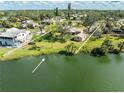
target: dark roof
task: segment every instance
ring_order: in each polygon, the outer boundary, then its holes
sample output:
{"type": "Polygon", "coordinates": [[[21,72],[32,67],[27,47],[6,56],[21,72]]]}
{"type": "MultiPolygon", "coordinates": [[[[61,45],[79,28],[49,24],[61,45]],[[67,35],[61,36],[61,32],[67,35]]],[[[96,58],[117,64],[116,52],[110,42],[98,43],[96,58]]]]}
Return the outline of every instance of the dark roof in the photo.
{"type": "Polygon", "coordinates": [[[111,31],[116,32],[124,32],[124,30],[118,29],[114,29],[111,31]]]}

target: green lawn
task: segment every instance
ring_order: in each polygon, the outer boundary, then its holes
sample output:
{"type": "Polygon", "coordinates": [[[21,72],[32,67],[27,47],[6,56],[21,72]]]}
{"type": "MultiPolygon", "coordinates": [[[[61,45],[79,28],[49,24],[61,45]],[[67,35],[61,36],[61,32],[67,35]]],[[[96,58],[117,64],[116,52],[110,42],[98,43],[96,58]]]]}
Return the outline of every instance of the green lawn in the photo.
{"type": "Polygon", "coordinates": [[[0,47],[0,60],[5,52],[6,54],[6,52],[11,50],[13,48],[8,48],[0,47]]]}
{"type": "MultiPolygon", "coordinates": [[[[14,52],[10,55],[6,57],[3,58],[6,60],[7,60],[19,58],[27,56],[31,56],[43,54],[49,54],[56,53],[61,50],[64,50],[64,47],[69,44],[72,43],[74,43],[77,47],[77,49],[80,47],[83,42],[78,42],[68,41],[64,43],[56,42],[53,43],[49,42],[41,41],[43,42],[38,42],[35,44],[39,47],[40,47],[41,50],[40,51],[36,50],[29,50],[29,48],[33,45],[29,45],[25,46],[22,48],[14,52]]],[[[84,49],[86,49],[90,51],[92,49],[96,47],[98,47],[102,44],[103,40],[105,40],[107,36],[103,36],[105,37],[98,39],[94,41],[93,40],[89,40],[84,47],[84,49]]],[[[113,42],[114,46],[117,47],[117,44],[120,42],[124,41],[124,39],[122,38],[115,37],[109,36],[109,37],[113,42]]],[[[11,49],[5,48],[0,48],[1,52],[0,50],[0,55],[1,55],[4,53],[10,50],[11,49]]],[[[1,60],[2,56],[0,58],[1,60]]]]}
{"type": "MultiPolygon", "coordinates": [[[[64,49],[64,47],[70,43],[71,43],[74,41],[69,41],[65,43],[55,42],[56,43],[45,42],[38,42],[35,44],[41,48],[41,50],[40,51],[36,50],[30,50],[28,49],[32,46],[30,45],[24,46],[24,47],[20,49],[15,52],[14,52],[10,55],[6,57],[3,58],[6,60],[7,60],[19,58],[27,56],[31,56],[43,54],[48,54],[55,53],[59,51],[64,49]]],[[[77,46],[81,45],[82,44],[78,42],[74,42],[77,46]]]]}
{"type": "Polygon", "coordinates": [[[111,36],[105,36],[107,35],[103,36],[103,38],[98,39],[94,41],[90,40],[87,42],[86,47],[90,49],[92,49],[96,47],[99,47],[107,37],[108,38],[111,40],[112,40],[112,42],[115,48],[117,48],[117,47],[120,42],[124,42],[124,38],[115,37],[111,36]]]}

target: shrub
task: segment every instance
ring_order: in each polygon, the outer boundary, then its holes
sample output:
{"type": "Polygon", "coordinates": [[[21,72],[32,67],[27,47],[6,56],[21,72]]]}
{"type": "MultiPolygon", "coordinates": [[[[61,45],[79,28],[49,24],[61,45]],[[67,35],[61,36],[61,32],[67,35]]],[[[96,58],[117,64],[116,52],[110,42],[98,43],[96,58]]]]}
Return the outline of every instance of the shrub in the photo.
{"type": "Polygon", "coordinates": [[[96,56],[104,56],[106,54],[104,50],[101,48],[93,48],[95,49],[91,50],[91,55],[96,56]]]}
{"type": "Polygon", "coordinates": [[[28,45],[35,45],[35,42],[29,42],[28,45]]]}
{"type": "Polygon", "coordinates": [[[62,43],[65,43],[67,41],[64,39],[58,40],[62,43]]]}
{"type": "Polygon", "coordinates": [[[35,40],[33,41],[40,42],[42,41],[42,37],[40,36],[35,36],[33,39],[35,40]]]}
{"type": "Polygon", "coordinates": [[[115,54],[119,54],[120,53],[118,49],[114,49],[113,52],[115,54]]]}
{"type": "Polygon", "coordinates": [[[74,55],[72,52],[63,51],[59,51],[58,54],[71,56],[74,55]]]}
{"type": "Polygon", "coordinates": [[[97,40],[94,36],[89,39],[92,41],[96,41],[97,40]]]}
{"type": "Polygon", "coordinates": [[[40,51],[40,47],[36,46],[37,45],[33,45],[28,49],[31,50],[36,50],[40,51]]]}

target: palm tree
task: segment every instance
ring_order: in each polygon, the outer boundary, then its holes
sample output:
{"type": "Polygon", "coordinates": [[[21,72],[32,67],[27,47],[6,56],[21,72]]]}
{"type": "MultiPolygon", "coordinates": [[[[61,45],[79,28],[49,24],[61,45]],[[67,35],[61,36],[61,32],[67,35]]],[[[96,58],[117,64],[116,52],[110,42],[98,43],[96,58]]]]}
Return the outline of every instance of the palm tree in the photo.
{"type": "Polygon", "coordinates": [[[70,15],[71,7],[71,3],[69,3],[68,6],[68,18],[70,21],[70,15]]]}
{"type": "Polygon", "coordinates": [[[69,45],[65,46],[66,52],[69,54],[74,54],[76,50],[77,47],[73,44],[75,43],[70,43],[69,45]]]}
{"type": "Polygon", "coordinates": [[[54,11],[54,15],[57,16],[59,15],[58,7],[56,7],[54,11]]]}
{"type": "Polygon", "coordinates": [[[124,42],[121,42],[118,44],[119,50],[120,53],[124,47],[124,42]]]}

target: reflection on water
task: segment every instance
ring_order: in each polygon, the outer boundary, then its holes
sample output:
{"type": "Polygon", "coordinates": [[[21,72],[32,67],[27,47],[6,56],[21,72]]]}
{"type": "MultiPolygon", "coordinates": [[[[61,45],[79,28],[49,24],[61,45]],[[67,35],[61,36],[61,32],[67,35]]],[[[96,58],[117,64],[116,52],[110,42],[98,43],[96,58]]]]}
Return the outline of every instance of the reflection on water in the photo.
{"type": "Polygon", "coordinates": [[[102,63],[107,63],[111,62],[109,56],[101,56],[103,57],[99,57],[95,58],[97,59],[97,62],[102,63]]]}
{"type": "Polygon", "coordinates": [[[121,55],[116,55],[114,56],[115,60],[115,61],[119,63],[120,62],[122,62],[123,58],[121,55]]]}

